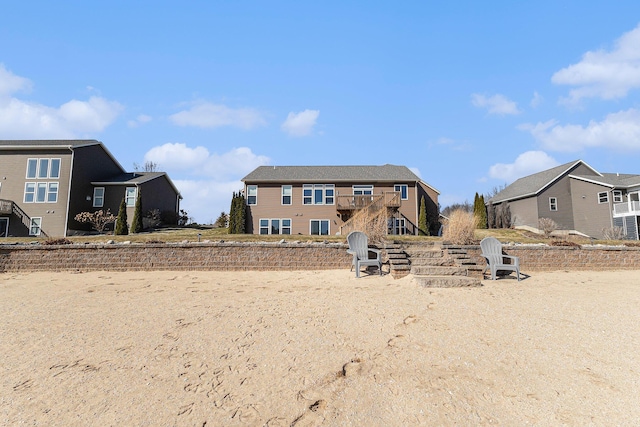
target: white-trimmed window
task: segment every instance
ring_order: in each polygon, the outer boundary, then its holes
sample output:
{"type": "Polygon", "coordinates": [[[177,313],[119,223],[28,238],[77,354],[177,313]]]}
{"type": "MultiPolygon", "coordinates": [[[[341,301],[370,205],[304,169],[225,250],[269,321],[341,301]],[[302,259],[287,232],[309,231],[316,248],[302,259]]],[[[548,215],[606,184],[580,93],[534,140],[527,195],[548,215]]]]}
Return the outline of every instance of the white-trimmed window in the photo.
{"type": "Polygon", "coordinates": [[[247,205],[257,205],[258,186],[256,185],[248,185],[247,188],[247,197],[246,201],[247,205]]]}
{"type": "Polygon", "coordinates": [[[303,204],[308,205],[312,204],[317,205],[334,205],[335,188],[335,184],[303,184],[303,204]]]}
{"type": "Polygon", "coordinates": [[[291,205],[292,203],[292,186],[290,185],[283,185],[281,188],[282,199],[281,201],[282,205],[291,205]]]}
{"type": "Polygon", "coordinates": [[[104,203],[104,198],[105,188],[103,187],[96,187],[94,188],[93,199],[93,207],[103,207],[104,203]]]}
{"type": "Polygon", "coordinates": [[[616,203],[622,203],[623,201],[623,195],[621,190],[613,190],[612,194],[613,196],[613,202],[616,203]]]}
{"type": "Polygon", "coordinates": [[[136,191],[136,187],[128,187],[126,188],[125,199],[125,203],[127,207],[131,207],[135,206],[137,192],[136,191]]]}
{"type": "Polygon", "coordinates": [[[604,191],[606,192],[599,192],[598,195],[598,202],[599,204],[608,203],[609,199],[608,196],[608,192],[604,191]]]}
{"type": "Polygon", "coordinates": [[[58,194],[58,182],[49,182],[48,184],[46,200],[49,203],[55,203],[57,202],[58,194]]]}
{"type": "Polygon", "coordinates": [[[330,235],[330,220],[310,220],[310,235],[330,235]]]}
{"type": "Polygon", "coordinates": [[[24,203],[56,203],[58,199],[58,192],[59,182],[25,182],[24,203]]]}
{"type": "Polygon", "coordinates": [[[408,185],[406,184],[398,184],[394,185],[394,190],[395,192],[399,192],[401,195],[401,200],[408,200],[408,185]]]}
{"type": "Polygon", "coordinates": [[[31,179],[35,179],[37,171],[38,159],[34,158],[30,158],[28,159],[27,160],[27,165],[26,178],[31,179]]]}
{"type": "Polygon", "coordinates": [[[59,179],[60,175],[61,158],[28,158],[27,162],[26,179],[59,179]]]}
{"type": "Polygon", "coordinates": [[[291,219],[259,219],[259,234],[263,235],[276,234],[291,235],[291,219]]]}
{"type": "Polygon", "coordinates": [[[60,175],[60,169],[61,159],[57,158],[52,158],[50,164],[49,174],[49,178],[54,179],[59,179],[60,175]]]}
{"type": "Polygon", "coordinates": [[[36,236],[40,235],[41,231],[41,227],[42,219],[41,217],[35,217],[30,219],[29,235],[36,236]]]}
{"type": "Polygon", "coordinates": [[[32,182],[27,182],[26,184],[25,182],[24,202],[27,203],[31,203],[35,202],[35,192],[36,184],[32,182]]]}
{"type": "Polygon", "coordinates": [[[558,206],[557,199],[556,197],[550,197],[549,200],[549,207],[550,211],[556,211],[558,210],[558,206]]]}
{"type": "Polygon", "coordinates": [[[373,185],[353,185],[352,187],[353,191],[353,195],[373,195],[374,187],[373,185]]]}
{"type": "Polygon", "coordinates": [[[47,183],[45,182],[40,182],[36,183],[36,203],[44,203],[46,200],[47,187],[47,183]]]}

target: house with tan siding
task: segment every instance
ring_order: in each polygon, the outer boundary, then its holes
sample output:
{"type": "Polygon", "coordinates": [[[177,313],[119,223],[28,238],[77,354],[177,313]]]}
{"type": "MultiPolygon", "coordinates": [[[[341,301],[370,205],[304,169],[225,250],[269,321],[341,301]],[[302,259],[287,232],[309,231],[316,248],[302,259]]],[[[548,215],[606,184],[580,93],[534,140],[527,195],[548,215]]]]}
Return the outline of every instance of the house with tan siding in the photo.
{"type": "Polygon", "coordinates": [[[157,209],[177,218],[179,210],[180,194],[166,173],[162,172],[139,173],[126,171],[101,142],[94,140],[0,140],[0,237],[13,236],[35,236],[62,237],[79,232],[89,231],[87,224],[77,223],[74,218],[78,213],[109,209],[116,216],[123,197],[126,202],[129,222],[132,220],[136,198],[140,191],[143,213],[157,209]]]}
{"type": "Polygon", "coordinates": [[[571,233],[576,233],[602,239],[606,233],[616,228],[628,238],[639,239],[640,209],[640,175],[611,173],[600,173],[580,159],[517,180],[490,199],[487,204],[489,210],[499,211],[508,207],[511,215],[511,226],[518,228],[526,228],[538,230],[538,219],[549,218],[556,222],[561,230],[571,233]]]}
{"type": "Polygon", "coordinates": [[[438,191],[412,172],[407,167],[387,164],[380,166],[260,166],[242,179],[247,207],[247,232],[255,234],[310,235],[324,235],[347,234],[358,217],[366,214],[370,218],[382,218],[386,221],[388,234],[418,234],[418,221],[420,202],[424,196],[430,231],[434,235],[439,228],[438,191]]]}

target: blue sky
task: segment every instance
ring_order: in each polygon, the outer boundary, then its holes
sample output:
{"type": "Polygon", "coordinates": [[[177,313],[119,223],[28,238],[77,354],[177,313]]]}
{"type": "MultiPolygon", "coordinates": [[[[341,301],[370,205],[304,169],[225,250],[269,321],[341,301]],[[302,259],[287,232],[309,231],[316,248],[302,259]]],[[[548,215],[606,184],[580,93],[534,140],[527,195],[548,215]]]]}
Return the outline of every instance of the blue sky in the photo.
{"type": "Polygon", "coordinates": [[[640,173],[640,1],[574,1],[412,2],[346,1],[301,2],[297,1],[84,2],[60,0],[56,2],[4,2],[0,19],[0,139],[92,138],[102,141],[127,170],[150,159],[167,171],[184,196],[182,205],[197,222],[208,223],[229,208],[232,192],[241,189],[240,179],[259,165],[379,165],[388,163],[408,166],[441,192],[441,206],[473,199],[475,192],[485,193],[525,175],[580,158],[601,172],[640,173]]]}

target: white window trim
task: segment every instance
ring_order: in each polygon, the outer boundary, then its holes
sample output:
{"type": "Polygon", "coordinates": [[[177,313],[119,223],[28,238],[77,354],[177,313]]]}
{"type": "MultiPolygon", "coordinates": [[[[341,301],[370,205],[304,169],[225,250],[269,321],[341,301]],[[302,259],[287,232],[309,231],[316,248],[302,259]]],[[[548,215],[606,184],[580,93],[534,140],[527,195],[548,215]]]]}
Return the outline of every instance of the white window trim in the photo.
{"type": "Polygon", "coordinates": [[[49,179],[58,179],[60,178],[61,166],[62,165],[61,158],[50,158],[49,161],[49,169],[48,173],[49,179]],[[52,167],[51,167],[54,160],[58,160],[58,174],[57,176],[53,176],[51,172],[52,172],[52,167]]]}
{"type": "Polygon", "coordinates": [[[37,179],[38,171],[38,165],[39,163],[37,158],[27,158],[27,165],[25,177],[27,179],[37,179]],[[35,161],[35,169],[34,174],[33,176],[29,176],[29,164],[31,161],[35,161]]]}
{"type": "Polygon", "coordinates": [[[549,209],[554,212],[558,210],[558,202],[557,197],[549,197],[549,209]]]}
{"type": "Polygon", "coordinates": [[[94,187],[93,198],[93,207],[104,207],[104,201],[105,191],[105,187],[94,187]],[[97,197],[96,194],[96,190],[100,190],[101,189],[102,191],[102,195],[101,197],[97,197]],[[96,203],[96,199],[99,198],[103,201],[99,205],[96,203]]]}
{"type": "Polygon", "coordinates": [[[604,204],[609,202],[609,194],[606,190],[605,192],[598,192],[597,196],[598,200],[598,204],[604,204]]]}
{"type": "MultiPolygon", "coordinates": [[[[315,235],[311,233],[312,229],[312,225],[311,225],[313,221],[317,221],[320,223],[319,226],[319,231],[321,231],[321,222],[326,221],[328,224],[328,228],[326,236],[327,235],[331,235],[331,221],[328,219],[310,219],[309,222],[309,235],[315,235]]],[[[319,236],[323,236],[325,234],[318,234],[319,236]]]]}
{"type": "Polygon", "coordinates": [[[281,205],[286,206],[292,205],[293,199],[293,186],[291,185],[282,185],[281,188],[281,205]],[[285,197],[288,196],[289,198],[289,203],[284,203],[284,197],[285,197]],[[285,189],[289,189],[289,193],[287,196],[285,193],[285,189]]]}
{"type": "Polygon", "coordinates": [[[303,184],[302,199],[302,204],[307,206],[316,205],[335,205],[336,195],[335,184],[303,184]],[[320,203],[316,203],[315,192],[317,189],[321,189],[322,193],[322,199],[320,203]],[[305,189],[311,190],[311,196],[305,196],[305,189]],[[329,190],[333,190],[333,195],[329,196],[327,194],[329,190]],[[310,199],[310,203],[305,203],[305,199],[310,199]],[[327,201],[329,198],[333,200],[329,204],[327,201]]]}
{"type": "Polygon", "coordinates": [[[23,200],[24,203],[35,203],[36,197],[36,183],[34,182],[26,182],[25,184],[23,200]],[[27,188],[29,185],[33,185],[33,192],[27,192],[27,188]],[[31,194],[33,196],[33,200],[29,201],[27,201],[27,194],[31,194]]]}
{"type": "Polygon", "coordinates": [[[29,235],[32,236],[38,236],[41,234],[42,224],[42,217],[32,217],[30,222],[29,231],[29,235]],[[37,233],[32,233],[32,229],[34,228],[34,221],[39,219],[39,223],[37,225],[37,233]]]}
{"type": "Polygon", "coordinates": [[[279,221],[279,233],[276,235],[291,235],[292,227],[292,222],[291,218],[260,218],[258,222],[258,235],[272,235],[272,221],[276,220],[279,221]],[[262,221],[267,221],[267,234],[262,234],[260,230],[264,227],[261,224],[262,221]],[[289,233],[287,234],[282,232],[283,228],[289,228],[289,233]],[[283,221],[289,221],[289,226],[283,226],[283,221]]]}
{"type": "Polygon", "coordinates": [[[612,195],[613,193],[613,202],[616,203],[623,203],[623,194],[621,190],[613,190],[612,195]]]}
{"type": "Polygon", "coordinates": [[[408,184],[395,184],[394,187],[394,191],[396,191],[400,192],[401,196],[401,200],[407,200],[409,199],[408,190],[408,184]],[[406,197],[402,197],[402,187],[406,188],[405,195],[406,193],[406,197]],[[400,187],[400,190],[396,190],[396,187],[400,187]]]}
{"type": "Polygon", "coordinates": [[[249,206],[254,206],[258,204],[258,186],[256,185],[247,185],[246,204],[249,206]],[[250,195],[251,197],[250,191],[252,188],[255,189],[255,203],[250,203],[249,200],[250,195]]]}
{"type": "Polygon", "coordinates": [[[125,192],[125,206],[128,207],[134,207],[136,202],[137,196],[137,187],[126,187],[125,192]],[[129,204],[129,191],[130,189],[134,189],[133,194],[131,198],[133,203],[129,204]]]}
{"type": "MultiPolygon", "coordinates": [[[[352,191],[353,195],[356,195],[356,190],[360,190],[361,191],[370,188],[371,192],[370,196],[371,195],[373,195],[375,190],[374,187],[374,185],[353,185],[352,187],[352,191]]],[[[368,194],[358,194],[361,195],[370,195],[368,194]]]]}
{"type": "Polygon", "coordinates": [[[36,185],[35,199],[35,203],[47,203],[48,183],[46,182],[37,182],[36,185]],[[44,187],[44,195],[42,200],[38,200],[39,190],[39,189],[43,187],[44,187]]]}
{"type": "Polygon", "coordinates": [[[45,198],[46,196],[46,203],[57,203],[58,199],[59,189],[59,184],[56,180],[52,182],[47,182],[47,186],[46,193],[45,198]],[[55,200],[50,200],[50,196],[55,193],[55,200]],[[55,185],[56,191],[51,191],[51,189],[53,185],[55,185]]]}

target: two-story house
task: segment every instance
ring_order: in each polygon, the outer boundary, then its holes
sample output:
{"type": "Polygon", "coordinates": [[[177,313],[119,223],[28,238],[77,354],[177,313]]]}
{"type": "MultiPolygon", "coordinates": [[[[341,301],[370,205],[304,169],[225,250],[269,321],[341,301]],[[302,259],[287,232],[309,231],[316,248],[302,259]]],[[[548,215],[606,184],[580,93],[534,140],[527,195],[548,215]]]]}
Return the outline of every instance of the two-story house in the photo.
{"type": "Polygon", "coordinates": [[[109,209],[115,216],[124,197],[126,203],[129,221],[131,221],[137,196],[140,191],[143,213],[156,209],[170,213],[177,218],[179,210],[180,193],[165,172],[127,173],[101,142],[94,140],[0,140],[0,236],[67,236],[77,230],[88,231],[87,224],[78,223],[74,219],[78,213],[109,209]]]}
{"type": "Polygon", "coordinates": [[[582,234],[596,238],[603,238],[606,231],[618,226],[627,238],[639,239],[638,231],[640,223],[640,175],[611,173],[600,173],[580,159],[517,180],[488,201],[489,208],[499,208],[508,204],[511,215],[511,222],[514,227],[537,229],[539,218],[550,218],[558,224],[561,230],[582,234]]]}
{"type": "Polygon", "coordinates": [[[418,222],[420,203],[424,197],[430,232],[435,234],[439,228],[438,191],[423,181],[406,167],[386,164],[382,166],[260,166],[242,179],[247,207],[247,232],[255,234],[277,234],[324,235],[347,234],[358,217],[366,214],[370,218],[383,216],[388,225],[388,234],[418,234],[418,222]]]}

